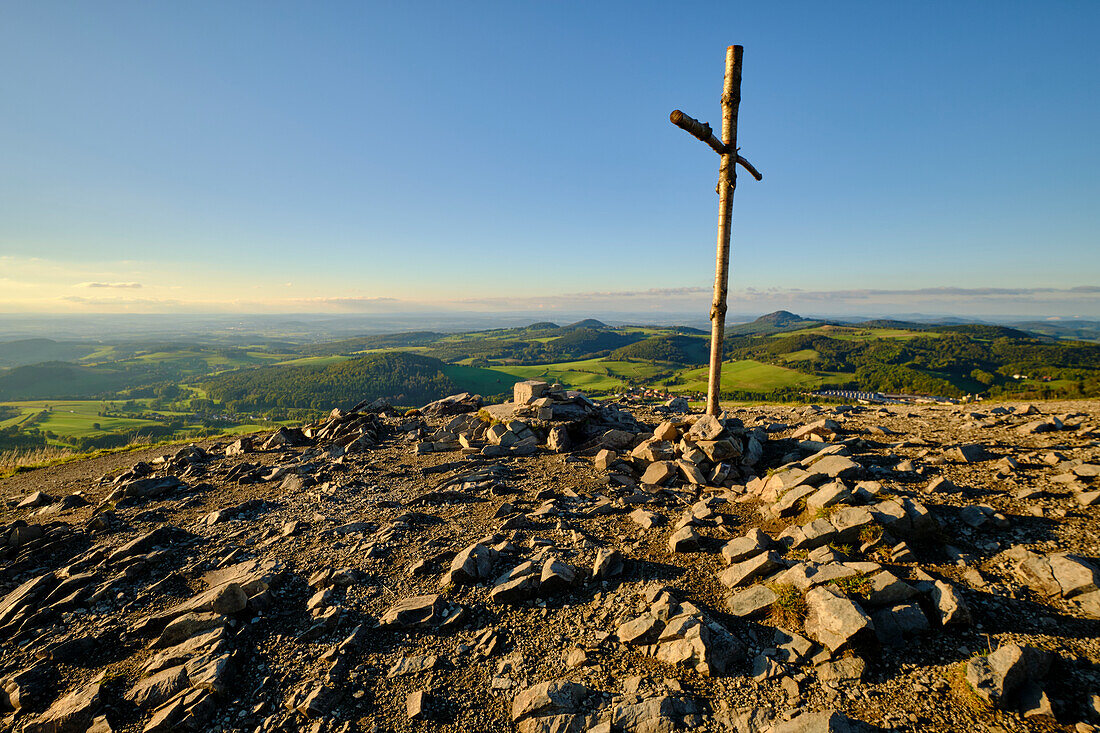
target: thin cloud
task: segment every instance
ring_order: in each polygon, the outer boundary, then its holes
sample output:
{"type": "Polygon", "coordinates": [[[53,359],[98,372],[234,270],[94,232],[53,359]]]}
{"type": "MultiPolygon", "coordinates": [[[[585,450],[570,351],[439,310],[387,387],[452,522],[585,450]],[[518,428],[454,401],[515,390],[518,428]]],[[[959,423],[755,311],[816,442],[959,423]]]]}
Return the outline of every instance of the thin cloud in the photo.
{"type": "MultiPolygon", "coordinates": [[[[1100,286],[1077,286],[1064,288],[1042,287],[1025,288],[991,287],[938,287],[907,289],[868,288],[864,289],[810,290],[794,288],[747,288],[729,291],[728,298],[730,305],[744,312],[764,312],[777,309],[810,310],[816,313],[850,314],[918,311],[970,313],[1042,313],[1049,316],[1058,313],[1090,317],[1100,312],[1100,286]]],[[[646,312],[706,310],[712,291],[708,286],[637,290],[581,292],[539,296],[503,296],[460,299],[448,302],[458,309],[513,310],[547,310],[607,312],[646,312]]]]}
{"type": "MultiPolygon", "coordinates": [[[[367,296],[346,293],[319,297],[281,298],[205,299],[181,297],[187,288],[174,289],[172,298],[158,299],[148,288],[146,297],[129,297],[130,289],[112,290],[90,285],[86,295],[61,293],[33,301],[0,303],[0,310],[7,308],[31,313],[37,305],[46,311],[73,310],[135,312],[306,313],[358,314],[502,312],[587,313],[591,315],[622,313],[707,313],[712,288],[700,286],[591,291],[567,293],[426,299],[367,296]]],[[[934,287],[907,289],[865,288],[827,290],[769,287],[731,290],[728,297],[732,313],[749,314],[782,309],[818,315],[873,315],[917,313],[967,315],[1008,315],[1100,317],[1100,286],[1082,285],[1063,287],[934,287]]]]}
{"type": "MultiPolygon", "coordinates": [[[[1067,288],[974,288],[944,287],[909,289],[863,289],[807,290],[796,288],[776,288],[731,290],[727,296],[732,300],[751,300],[786,298],[805,300],[864,300],[890,298],[924,300],[948,297],[953,298],[982,299],[1015,298],[1024,299],[1039,298],[1043,299],[1064,297],[1074,299],[1087,299],[1100,294],[1100,286],[1078,286],[1067,288]]],[[[462,299],[454,302],[462,304],[482,304],[528,302],[548,303],[566,301],[605,300],[628,300],[642,298],[709,298],[713,290],[706,287],[681,287],[677,288],[654,288],[646,290],[604,291],[579,292],[556,295],[525,297],[490,297],[462,299]]]]}
{"type": "Polygon", "coordinates": [[[105,282],[93,281],[79,283],[76,287],[89,288],[129,289],[138,289],[143,287],[141,283],[137,282],[105,282]]]}
{"type": "Polygon", "coordinates": [[[183,301],[171,299],[142,298],[106,297],[89,297],[72,295],[60,297],[60,300],[67,302],[81,305],[102,307],[107,306],[145,307],[154,306],[159,307],[184,305],[183,301]]]}
{"type": "Polygon", "coordinates": [[[316,297],[312,298],[302,298],[292,299],[292,302],[296,302],[306,304],[328,305],[340,307],[350,307],[364,305],[369,305],[400,302],[398,299],[389,297],[316,297]]]}
{"type": "Polygon", "coordinates": [[[942,287],[910,289],[847,289],[814,291],[798,289],[770,289],[760,290],[749,288],[742,291],[730,293],[730,297],[749,300],[763,298],[790,297],[803,300],[837,300],[846,301],[879,300],[889,298],[899,298],[905,300],[964,299],[980,300],[1017,299],[1026,301],[1056,299],[1093,300],[1093,296],[1100,295],[1100,286],[1078,286],[1067,288],[1037,287],[1033,288],[976,288],[942,287]]]}

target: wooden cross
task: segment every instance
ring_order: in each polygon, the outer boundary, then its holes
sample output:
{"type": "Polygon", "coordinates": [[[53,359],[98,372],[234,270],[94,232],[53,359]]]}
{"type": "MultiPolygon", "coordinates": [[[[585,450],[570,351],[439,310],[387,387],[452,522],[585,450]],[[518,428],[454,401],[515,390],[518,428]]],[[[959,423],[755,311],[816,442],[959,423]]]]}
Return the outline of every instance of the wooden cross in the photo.
{"type": "Polygon", "coordinates": [[[722,140],[715,137],[709,124],[701,123],[677,109],[670,114],[671,122],[705,143],[721,156],[717,190],[720,199],[714,296],[710,313],[712,326],[707,401],[707,415],[719,415],[720,380],[727,300],[730,240],[733,198],[736,182],[736,165],[740,164],[759,182],[763,177],[747,160],[740,156],[737,146],[737,118],[740,99],[741,69],[743,47],[738,45],[728,46],[726,54],[724,85],[722,99],[722,140]]]}

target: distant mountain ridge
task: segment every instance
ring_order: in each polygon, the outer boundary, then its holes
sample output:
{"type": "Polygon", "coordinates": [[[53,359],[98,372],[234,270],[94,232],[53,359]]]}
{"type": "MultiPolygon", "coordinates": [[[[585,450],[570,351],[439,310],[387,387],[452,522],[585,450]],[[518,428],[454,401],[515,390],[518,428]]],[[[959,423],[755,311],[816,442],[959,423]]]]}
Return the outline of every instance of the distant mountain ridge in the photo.
{"type": "Polygon", "coordinates": [[[782,327],[794,322],[801,322],[805,320],[800,316],[785,310],[780,310],[758,317],[753,323],[764,325],[764,324],[782,327]]]}
{"type": "Polygon", "coordinates": [[[806,319],[796,314],[784,310],[780,310],[762,316],[749,323],[727,326],[726,333],[733,335],[767,335],[781,332],[815,327],[828,324],[831,322],[806,319]]]}
{"type": "Polygon", "coordinates": [[[585,319],[560,328],[564,330],[595,329],[607,329],[612,328],[607,324],[595,319],[585,319]]]}

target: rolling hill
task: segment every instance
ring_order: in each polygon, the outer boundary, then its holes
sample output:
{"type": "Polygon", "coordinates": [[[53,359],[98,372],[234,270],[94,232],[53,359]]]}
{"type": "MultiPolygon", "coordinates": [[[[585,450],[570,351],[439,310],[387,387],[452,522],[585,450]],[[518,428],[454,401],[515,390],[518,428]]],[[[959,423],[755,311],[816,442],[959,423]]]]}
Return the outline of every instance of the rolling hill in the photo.
{"type": "Polygon", "coordinates": [[[609,357],[616,359],[635,359],[675,363],[686,365],[704,364],[708,359],[709,339],[702,337],[681,335],[677,334],[651,337],[617,349],[609,357]]]}
{"type": "Polygon", "coordinates": [[[71,362],[81,359],[97,350],[98,344],[68,341],[60,342],[45,338],[0,342],[0,367],[15,367],[48,362],[71,362]]]}
{"type": "MultiPolygon", "coordinates": [[[[273,366],[228,372],[203,380],[200,385],[209,398],[235,412],[258,411],[272,407],[322,410],[332,406],[348,409],[360,401],[386,398],[395,404],[418,405],[461,391],[475,381],[481,386],[497,384],[500,376],[494,372],[467,367],[456,371],[436,358],[401,352],[389,352],[349,359],[325,365],[273,366]]],[[[512,386],[510,382],[498,391],[505,392],[512,386]]]]}
{"type": "Polygon", "coordinates": [[[785,331],[791,331],[814,327],[822,325],[827,322],[805,319],[790,312],[781,310],[764,315],[749,323],[727,326],[726,333],[733,336],[744,335],[768,335],[785,331]]]}

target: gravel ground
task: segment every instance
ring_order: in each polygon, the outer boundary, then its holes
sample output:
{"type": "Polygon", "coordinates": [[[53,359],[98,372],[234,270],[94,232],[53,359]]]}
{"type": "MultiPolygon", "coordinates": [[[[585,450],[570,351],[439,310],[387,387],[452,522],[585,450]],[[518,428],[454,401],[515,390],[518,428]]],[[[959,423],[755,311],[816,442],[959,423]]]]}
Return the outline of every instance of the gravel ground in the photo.
{"type": "MultiPolygon", "coordinates": [[[[736,441],[767,433],[761,458],[718,486],[694,485],[673,477],[663,488],[639,486],[643,458],[597,469],[595,443],[578,450],[488,457],[475,449],[416,453],[451,418],[377,417],[371,445],[344,452],[328,437],[225,456],[225,441],[104,456],[0,478],[0,660],[2,727],[14,730],[242,730],[483,731],[509,730],[854,730],[857,721],[886,730],[943,731],[1092,730],[1100,721],[1100,605],[1088,580],[1052,593],[1020,568],[1029,559],[1069,553],[1075,574],[1096,572],[1100,555],[1100,480],[1089,467],[1100,464],[1100,402],[1082,401],[1020,405],[847,407],[765,406],[733,410],[725,426],[736,441]],[[855,466],[836,477],[848,488],[875,481],[874,498],[851,502],[868,509],[885,500],[918,502],[934,520],[933,528],[904,537],[889,528],[823,547],[819,556],[777,544],[780,567],[757,581],[775,588],[780,573],[818,556],[815,567],[857,567],[856,582],[823,584],[863,610],[863,580],[887,569],[914,592],[929,629],[889,645],[865,631],[830,654],[804,608],[785,614],[774,605],[755,618],[737,616],[728,603],[732,590],[721,582],[724,545],[758,527],[774,539],[790,527],[834,514],[802,509],[777,517],[766,486],[823,445],[840,449],[855,466]],[[977,693],[966,672],[993,651],[1013,645],[1052,653],[1049,671],[1029,669],[1025,680],[1041,690],[1049,710],[1007,692],[1002,701],[977,693]],[[685,663],[662,658],[664,643],[625,643],[622,625],[640,616],[662,614],[714,625],[713,636],[685,663]],[[491,597],[500,576],[528,560],[543,570],[531,593],[510,603],[491,597]],[[783,651],[777,627],[813,643],[807,657],[762,669],[783,651]],[[671,552],[668,541],[687,511],[700,541],[688,551],[671,552]],[[597,554],[616,550],[624,560],[622,571],[592,578],[597,554]],[[936,585],[949,585],[970,619],[947,618],[936,585]],[[395,604],[423,596],[411,622],[388,623],[395,604]],[[645,530],[631,516],[640,506],[659,518],[645,530]],[[794,437],[799,427],[832,420],[837,426],[794,437]],[[568,568],[561,584],[546,575],[551,560],[568,568]],[[861,674],[837,674],[839,659],[862,664],[861,674]],[[1023,427],[1058,417],[1049,432],[1023,427]],[[177,650],[171,664],[156,659],[164,649],[177,650]],[[391,674],[402,659],[411,672],[391,674]],[[832,724],[814,715],[836,711],[832,724]]],[[[649,432],[667,420],[684,434],[694,418],[637,406],[632,413],[649,432]]]]}

